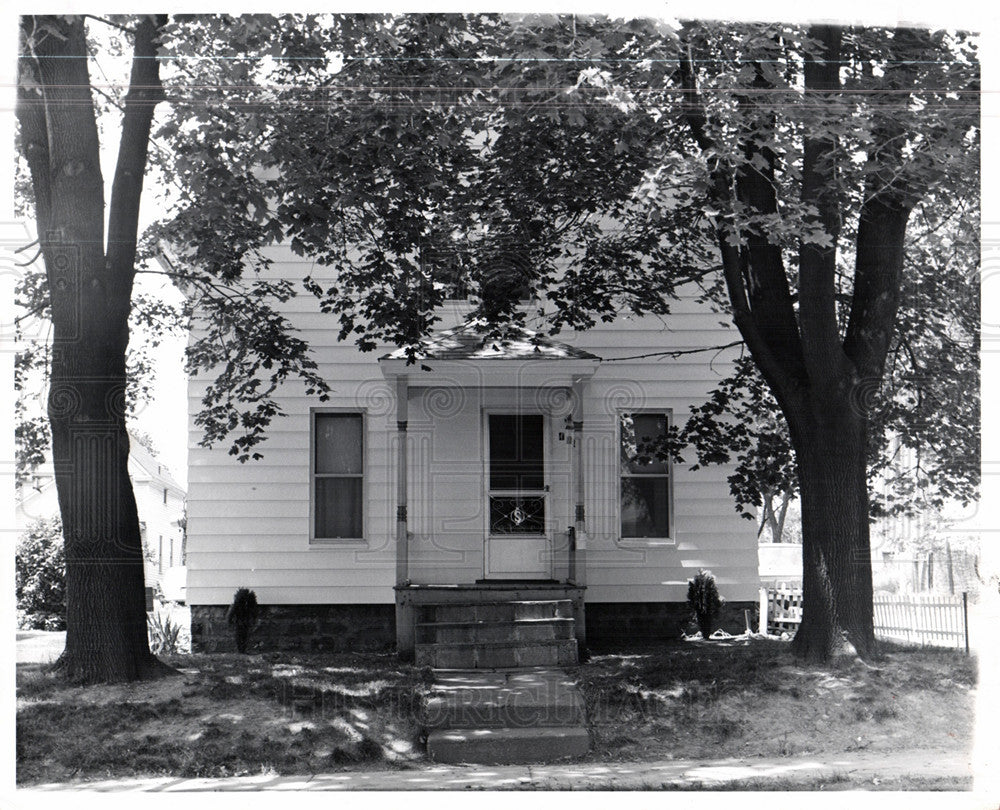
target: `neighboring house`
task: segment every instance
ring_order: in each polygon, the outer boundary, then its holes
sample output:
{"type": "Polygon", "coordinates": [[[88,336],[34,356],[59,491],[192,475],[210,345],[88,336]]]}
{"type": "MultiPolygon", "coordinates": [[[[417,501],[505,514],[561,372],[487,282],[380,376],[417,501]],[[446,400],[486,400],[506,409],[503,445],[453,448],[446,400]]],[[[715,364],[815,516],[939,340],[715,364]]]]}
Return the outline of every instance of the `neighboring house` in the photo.
{"type": "MultiPolygon", "coordinates": [[[[262,647],[321,649],[364,643],[396,643],[404,656],[420,646],[430,624],[449,614],[426,605],[556,601],[572,605],[577,641],[632,637],[676,637],[687,620],[686,584],[701,568],[713,571],[727,604],[726,629],[743,630],[745,610],[754,608],[758,585],[756,526],[737,515],[726,480],[732,469],[719,466],[690,471],[686,465],[635,461],[637,439],[656,437],[703,399],[730,366],[718,352],[639,358],[648,353],[713,347],[733,341],[717,315],[691,298],[676,303],[669,318],[626,318],[551,340],[526,332],[513,341],[483,341],[465,321],[469,303],[449,302],[440,314],[444,328],[429,340],[418,364],[408,365],[396,351],[365,353],[336,339],[337,326],[310,295],[299,295],[281,309],[306,340],[333,391],[327,403],[304,394],[300,385],[288,384],[277,394],[285,416],[271,423],[261,460],[240,464],[223,444],[210,449],[199,446],[200,432],[193,425],[189,453],[188,534],[188,592],[195,650],[225,649],[231,642],[224,615],[237,587],[251,587],[265,610],[256,636],[262,647]]],[[[273,248],[269,273],[298,281],[302,264],[290,251],[273,248]]],[[[196,414],[208,379],[205,375],[189,380],[189,409],[196,414]]],[[[455,625],[479,622],[468,607],[453,615],[455,625]]]]}
{"type": "MultiPolygon", "coordinates": [[[[183,543],[184,535],[182,527],[186,493],[172,477],[167,467],[133,437],[130,442],[129,473],[135,495],[145,555],[145,583],[150,587],[159,584],[164,574],[172,567],[182,566],[184,553],[183,543]]],[[[52,465],[48,463],[40,466],[35,472],[30,483],[19,488],[17,493],[16,518],[18,529],[22,529],[35,519],[58,517],[59,510],[52,465]]]]}
{"type": "Polygon", "coordinates": [[[775,587],[782,584],[801,588],[802,578],[802,543],[760,543],[758,550],[759,573],[762,586],[775,587]]]}

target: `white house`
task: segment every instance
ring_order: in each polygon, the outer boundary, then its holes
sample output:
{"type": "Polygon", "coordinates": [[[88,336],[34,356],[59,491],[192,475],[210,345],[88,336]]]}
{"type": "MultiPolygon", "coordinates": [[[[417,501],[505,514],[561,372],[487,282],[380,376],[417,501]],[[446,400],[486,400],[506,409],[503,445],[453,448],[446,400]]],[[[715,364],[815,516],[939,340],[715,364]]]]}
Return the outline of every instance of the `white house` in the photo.
{"type": "MultiPolygon", "coordinates": [[[[757,545],[754,524],[737,516],[722,466],[691,472],[683,465],[635,460],[637,440],[652,439],[705,397],[729,365],[715,352],[649,358],[649,353],[710,347],[734,340],[717,315],[691,298],[677,302],[666,319],[625,317],[553,340],[526,332],[517,339],[485,342],[467,321],[468,302],[450,301],[441,311],[441,330],[427,341],[419,363],[409,364],[391,349],[366,354],[336,339],[337,325],[308,294],[285,303],[283,312],[307,341],[333,392],[327,403],[304,394],[301,385],[286,383],[278,400],[287,415],[270,425],[261,460],[239,464],[224,446],[200,447],[201,431],[190,422],[187,563],[194,649],[225,649],[231,642],[224,615],[237,587],[252,588],[265,611],[256,636],[262,647],[319,649],[395,642],[401,654],[420,656],[421,646],[448,635],[429,626],[448,619],[447,603],[465,606],[450,613],[454,628],[511,612],[507,603],[554,603],[535,618],[568,623],[579,644],[631,637],[676,637],[687,619],[686,584],[701,569],[711,569],[727,602],[726,624],[739,631],[758,594],[757,545]]],[[[283,248],[272,248],[270,273],[298,281],[302,262],[283,248]]],[[[198,411],[207,376],[189,380],[190,416],[198,411]]],[[[548,663],[576,656],[574,647],[548,663]]],[[[473,642],[459,632],[454,644],[473,642]]]]}
{"type": "MultiPolygon", "coordinates": [[[[169,568],[183,566],[183,527],[185,492],[173,478],[168,468],[136,439],[131,437],[128,469],[136,500],[145,557],[145,583],[150,588],[160,583],[169,568]]],[[[60,515],[52,465],[48,463],[40,466],[27,484],[19,488],[16,497],[16,525],[20,531],[35,519],[49,519],[60,515]]]]}

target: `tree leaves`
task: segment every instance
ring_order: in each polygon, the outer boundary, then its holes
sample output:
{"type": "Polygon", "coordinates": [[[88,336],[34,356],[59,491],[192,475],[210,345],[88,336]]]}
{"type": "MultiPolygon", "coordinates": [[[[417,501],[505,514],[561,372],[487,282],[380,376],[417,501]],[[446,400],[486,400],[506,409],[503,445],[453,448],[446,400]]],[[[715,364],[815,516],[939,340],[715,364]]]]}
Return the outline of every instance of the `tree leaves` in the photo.
{"type": "MultiPolygon", "coordinates": [[[[170,92],[179,101],[160,133],[175,149],[163,170],[188,191],[154,235],[173,244],[184,264],[237,287],[246,267],[268,267],[262,248],[282,240],[318,265],[302,285],[339,324],[339,335],[367,351],[386,344],[413,348],[436,322],[435,311],[446,295],[461,294],[488,325],[529,321],[541,329],[586,328],[619,312],[666,313],[679,290],[722,305],[716,228],[737,250],[753,235],[781,249],[787,267],[795,271],[799,245],[833,248],[836,237],[819,222],[815,204],[800,201],[803,134],[826,139],[837,167],[831,192],[844,204],[840,252],[848,256],[863,195],[887,181],[916,197],[935,187],[967,192],[962,178],[978,143],[971,98],[979,84],[974,48],[965,35],[848,28],[844,36],[843,91],[806,100],[802,92],[803,60],[821,47],[796,26],[688,23],[681,28],[645,20],[615,21],[597,17],[450,15],[280,17],[194,17],[175,23],[172,51],[180,59],[170,92]],[[731,198],[707,201],[716,166],[764,174],[775,189],[778,210],[764,214],[731,198]],[[712,147],[695,147],[681,117],[690,107],[675,67],[680,47],[690,47],[712,147]],[[905,132],[904,162],[873,151],[886,125],[905,132]],[[183,61],[193,53],[213,53],[226,59],[183,61]],[[536,303],[529,317],[520,302],[526,297],[536,303]]],[[[717,425],[727,407],[745,415],[738,391],[767,403],[764,389],[741,367],[728,383],[723,411],[694,415],[690,435],[705,458],[742,455],[740,479],[731,482],[743,504],[755,503],[763,487],[791,482],[784,453],[770,438],[784,434],[779,420],[742,435],[717,425]]],[[[210,431],[217,441],[241,423],[221,403],[233,376],[218,380],[210,431]]],[[[285,374],[310,379],[304,344],[285,346],[297,356],[285,374]]],[[[839,276],[841,302],[850,300],[852,271],[845,263],[839,276]]],[[[883,425],[888,432],[905,429],[901,406],[883,425]]],[[[254,401],[271,387],[264,382],[238,392],[254,401]]],[[[276,358],[264,357],[253,373],[272,372],[276,358]]],[[[903,319],[911,337],[919,319],[915,308],[903,319]]],[[[895,376],[892,398],[914,386],[895,376]]],[[[266,407],[248,422],[262,427],[271,413],[266,407]]]]}

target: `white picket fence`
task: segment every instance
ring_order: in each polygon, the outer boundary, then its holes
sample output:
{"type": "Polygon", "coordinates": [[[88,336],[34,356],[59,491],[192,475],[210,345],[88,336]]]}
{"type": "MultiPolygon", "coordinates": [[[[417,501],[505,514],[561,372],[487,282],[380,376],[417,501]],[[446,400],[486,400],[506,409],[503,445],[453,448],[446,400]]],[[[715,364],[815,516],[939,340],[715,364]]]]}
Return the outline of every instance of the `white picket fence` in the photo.
{"type": "Polygon", "coordinates": [[[782,634],[786,632],[792,635],[798,629],[802,613],[802,589],[780,583],[777,587],[760,589],[760,633],[782,634]]]}
{"type": "Polygon", "coordinates": [[[968,623],[967,594],[963,593],[955,596],[903,595],[876,595],[874,599],[874,611],[875,633],[879,638],[911,644],[968,649],[968,623]]]}
{"type": "MultiPolygon", "coordinates": [[[[966,592],[955,596],[907,595],[876,595],[873,600],[875,636],[881,639],[916,645],[969,649],[968,624],[968,598],[966,592]]],[[[778,585],[777,588],[760,588],[760,632],[775,634],[785,633],[794,634],[801,622],[802,610],[802,589],[778,585]]]]}

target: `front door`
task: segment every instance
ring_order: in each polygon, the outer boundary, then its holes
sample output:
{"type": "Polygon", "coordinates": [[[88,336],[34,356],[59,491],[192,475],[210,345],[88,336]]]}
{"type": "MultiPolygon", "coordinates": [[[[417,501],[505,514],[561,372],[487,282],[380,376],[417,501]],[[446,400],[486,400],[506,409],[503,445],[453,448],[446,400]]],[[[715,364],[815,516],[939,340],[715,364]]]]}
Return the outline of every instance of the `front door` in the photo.
{"type": "Polygon", "coordinates": [[[552,574],[552,556],[547,527],[548,505],[548,490],[545,465],[545,426],[542,414],[520,413],[488,413],[486,435],[487,442],[485,576],[489,579],[549,579],[552,574]]]}

